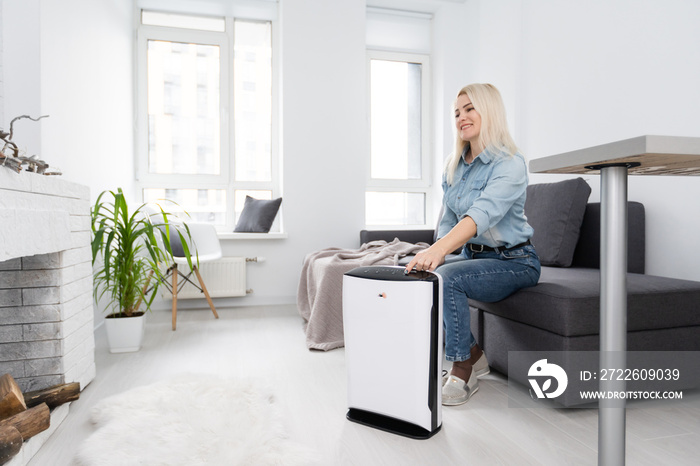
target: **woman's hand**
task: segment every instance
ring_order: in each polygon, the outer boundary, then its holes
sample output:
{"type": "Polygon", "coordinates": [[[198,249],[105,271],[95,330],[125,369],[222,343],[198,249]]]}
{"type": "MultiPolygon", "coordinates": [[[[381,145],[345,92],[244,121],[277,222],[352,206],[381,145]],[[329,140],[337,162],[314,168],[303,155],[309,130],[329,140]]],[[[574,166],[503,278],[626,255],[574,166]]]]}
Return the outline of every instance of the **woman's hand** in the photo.
{"type": "Polygon", "coordinates": [[[446,254],[441,251],[435,244],[427,249],[416,254],[416,255],[406,267],[406,272],[409,273],[415,267],[417,271],[434,271],[436,268],[444,263],[446,254]]]}
{"type": "Polygon", "coordinates": [[[463,245],[477,233],[477,226],[471,217],[466,216],[455,225],[450,232],[427,249],[418,253],[414,258],[406,267],[406,273],[410,273],[414,267],[419,271],[434,271],[436,268],[444,263],[446,255],[463,245]]]}

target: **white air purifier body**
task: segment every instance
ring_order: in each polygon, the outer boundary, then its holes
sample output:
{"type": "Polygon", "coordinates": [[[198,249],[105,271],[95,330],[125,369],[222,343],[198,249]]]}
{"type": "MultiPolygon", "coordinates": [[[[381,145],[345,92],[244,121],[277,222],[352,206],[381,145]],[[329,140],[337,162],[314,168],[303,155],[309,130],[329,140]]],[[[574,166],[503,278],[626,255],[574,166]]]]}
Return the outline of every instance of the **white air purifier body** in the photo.
{"type": "Polygon", "coordinates": [[[407,275],[402,267],[369,266],[354,269],[343,276],[343,315],[348,391],[348,420],[413,438],[429,438],[440,430],[442,424],[441,413],[441,378],[443,354],[442,285],[439,274],[427,272],[413,272],[407,275]]]}

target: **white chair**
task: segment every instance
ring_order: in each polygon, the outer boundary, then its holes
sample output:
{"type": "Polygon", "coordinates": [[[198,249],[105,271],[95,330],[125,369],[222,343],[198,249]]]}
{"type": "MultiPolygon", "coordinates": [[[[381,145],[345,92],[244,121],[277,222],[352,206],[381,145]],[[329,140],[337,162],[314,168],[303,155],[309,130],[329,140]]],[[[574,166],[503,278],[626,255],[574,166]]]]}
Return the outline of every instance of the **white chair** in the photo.
{"type": "Polygon", "coordinates": [[[188,259],[182,246],[178,235],[171,235],[170,241],[173,252],[174,263],[170,266],[165,275],[166,285],[172,293],[172,329],[176,331],[177,311],[177,294],[184,284],[188,282],[201,291],[205,296],[215,318],[219,318],[218,314],[199,271],[198,264],[217,260],[222,257],[222,252],[215,227],[211,224],[187,222],[193,244],[188,244],[190,251],[190,258],[192,262],[192,267],[186,275],[180,270],[179,266],[188,267],[188,259]],[[190,277],[195,273],[199,285],[193,282],[190,277]],[[178,287],[178,276],[184,279],[178,287]],[[170,276],[172,281],[168,287],[167,280],[170,276]]]}
{"type": "MultiPolygon", "coordinates": [[[[171,229],[170,242],[173,254],[173,264],[169,266],[161,280],[163,284],[172,294],[172,329],[176,331],[177,313],[177,294],[187,282],[202,292],[206,298],[215,318],[219,318],[218,314],[199,271],[199,264],[217,260],[222,257],[222,251],[215,227],[210,224],[191,222],[186,222],[191,240],[188,245],[192,267],[186,275],[180,269],[180,265],[189,268],[188,258],[182,245],[179,235],[171,229]],[[198,284],[191,280],[192,273],[196,275],[198,284]]],[[[164,229],[163,216],[159,206],[148,204],[143,208],[144,214],[148,215],[153,223],[164,229]]],[[[184,222],[179,218],[173,215],[168,215],[168,222],[170,226],[180,230],[184,237],[188,236],[184,230],[184,222]]],[[[148,284],[144,288],[145,295],[148,284]]]]}

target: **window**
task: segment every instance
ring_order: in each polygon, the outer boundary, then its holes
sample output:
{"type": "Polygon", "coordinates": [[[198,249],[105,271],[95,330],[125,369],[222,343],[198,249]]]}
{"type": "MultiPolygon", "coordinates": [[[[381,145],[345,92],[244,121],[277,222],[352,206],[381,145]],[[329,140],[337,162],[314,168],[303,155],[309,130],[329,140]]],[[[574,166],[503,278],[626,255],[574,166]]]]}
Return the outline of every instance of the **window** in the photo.
{"type": "MultiPolygon", "coordinates": [[[[145,202],[166,198],[177,202],[194,220],[213,223],[222,231],[232,231],[240,213],[246,193],[261,200],[280,196],[279,165],[273,126],[273,110],[275,104],[272,35],[272,21],[167,13],[143,10],[141,16],[138,44],[139,95],[138,100],[139,127],[137,177],[145,202]]],[[[272,231],[280,231],[280,224],[275,224],[272,231]]]]}
{"type": "Polygon", "coordinates": [[[365,204],[366,225],[388,225],[425,226],[428,216],[427,208],[430,180],[427,120],[429,87],[429,61],[427,56],[388,52],[370,51],[368,55],[369,62],[370,102],[370,178],[367,185],[365,204]]]}

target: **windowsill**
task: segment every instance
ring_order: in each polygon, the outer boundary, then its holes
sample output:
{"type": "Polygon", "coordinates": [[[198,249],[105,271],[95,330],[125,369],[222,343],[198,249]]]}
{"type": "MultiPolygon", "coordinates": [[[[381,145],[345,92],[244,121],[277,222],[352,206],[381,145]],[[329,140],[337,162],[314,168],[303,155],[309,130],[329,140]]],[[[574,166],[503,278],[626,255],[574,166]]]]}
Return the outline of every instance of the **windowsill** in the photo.
{"type": "Polygon", "coordinates": [[[223,233],[219,232],[217,236],[221,240],[249,240],[253,239],[258,240],[265,240],[284,239],[288,238],[288,234],[284,232],[258,233],[239,233],[231,232],[223,233]]]}

